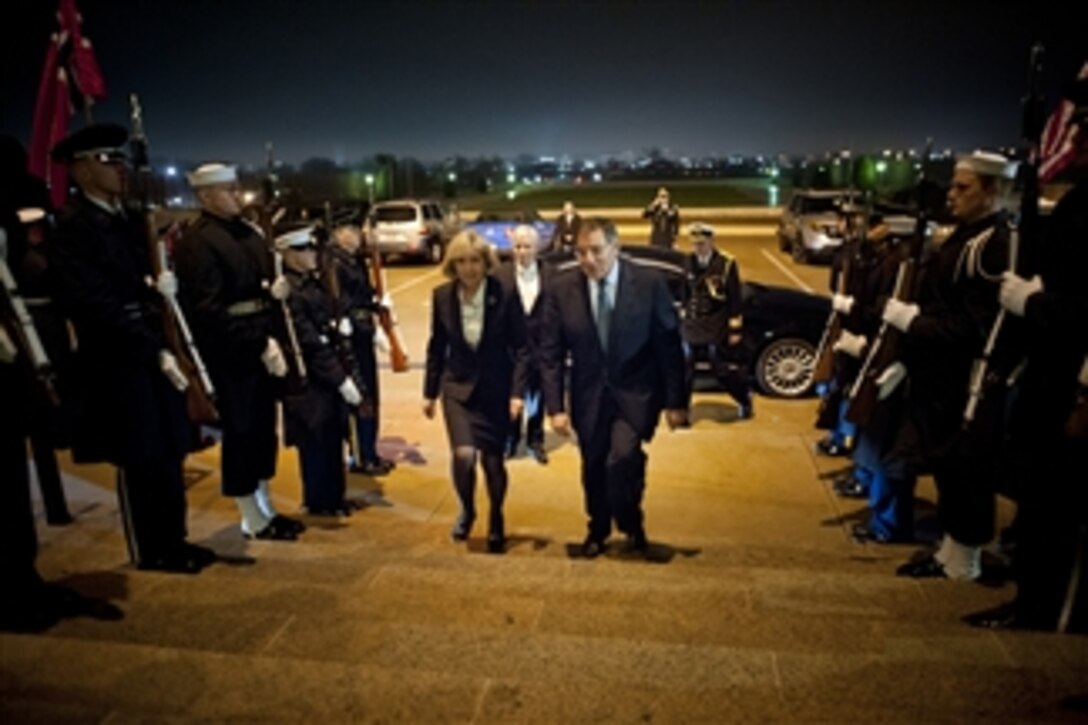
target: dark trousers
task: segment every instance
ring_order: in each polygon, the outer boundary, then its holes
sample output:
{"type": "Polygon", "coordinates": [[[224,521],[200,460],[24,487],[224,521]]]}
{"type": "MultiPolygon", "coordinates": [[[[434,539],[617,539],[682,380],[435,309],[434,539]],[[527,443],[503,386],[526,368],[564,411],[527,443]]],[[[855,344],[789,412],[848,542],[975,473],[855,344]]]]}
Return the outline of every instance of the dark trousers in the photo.
{"type": "Polygon", "coordinates": [[[117,489],[123,525],[131,563],[136,565],[151,563],[175,549],[185,540],[187,507],[181,459],[174,458],[123,466],[118,469],[117,489]]]}
{"type": "Polygon", "coordinates": [[[34,458],[38,484],[40,489],[47,520],[52,523],[71,519],[57,461],[53,438],[47,427],[35,425],[31,433],[30,440],[34,458]]]}
{"type": "Polygon", "coordinates": [[[253,494],[257,489],[260,480],[266,480],[275,476],[278,441],[276,430],[276,399],[271,380],[263,380],[253,396],[246,421],[236,421],[229,419],[226,406],[222,409],[221,482],[223,495],[230,497],[239,497],[253,494]]]}
{"type": "Polygon", "coordinates": [[[619,413],[611,399],[606,396],[602,401],[602,411],[594,430],[587,440],[580,441],[582,459],[582,477],[590,538],[604,542],[611,533],[613,519],[619,531],[632,536],[643,533],[643,515],[641,507],[645,484],[646,455],[642,449],[642,440],[638,433],[619,413]]]}
{"type": "Polygon", "coordinates": [[[697,344],[684,343],[687,368],[686,374],[689,398],[694,386],[695,364],[697,359],[702,358],[708,361],[715,376],[719,383],[739,406],[751,407],[751,385],[743,362],[739,360],[739,352],[734,355],[730,346],[723,346],[715,343],[697,344]]]}
{"type": "Polygon", "coordinates": [[[310,511],[339,509],[344,505],[346,486],[346,475],[342,452],[343,429],[338,420],[334,419],[320,428],[305,435],[298,446],[303,488],[303,504],[310,511]]]}
{"type": "Polygon", "coordinates": [[[37,574],[35,563],[38,545],[30,496],[26,443],[24,436],[9,425],[12,421],[0,419],[0,553],[0,580],[10,589],[3,599],[18,596],[39,585],[41,581],[37,574]]]}
{"type": "Polygon", "coordinates": [[[372,413],[367,415],[353,415],[350,423],[351,427],[349,441],[353,461],[356,465],[378,462],[379,456],[376,446],[379,433],[379,420],[380,400],[378,382],[377,362],[373,345],[373,334],[365,337],[365,343],[354,345],[355,358],[360,377],[364,387],[364,396],[370,404],[372,413]]]}
{"type": "Polygon", "coordinates": [[[523,420],[525,427],[525,438],[527,445],[532,446],[542,445],[544,440],[543,422],[544,418],[544,409],[539,381],[539,375],[531,373],[529,384],[524,392],[525,411],[511,422],[510,431],[507,442],[508,448],[515,449],[521,439],[523,420]]]}
{"type": "Polygon", "coordinates": [[[994,537],[996,503],[993,482],[993,469],[983,460],[953,452],[932,462],[932,471],[938,492],[938,514],[944,531],[958,543],[968,546],[983,546],[994,537]]]}

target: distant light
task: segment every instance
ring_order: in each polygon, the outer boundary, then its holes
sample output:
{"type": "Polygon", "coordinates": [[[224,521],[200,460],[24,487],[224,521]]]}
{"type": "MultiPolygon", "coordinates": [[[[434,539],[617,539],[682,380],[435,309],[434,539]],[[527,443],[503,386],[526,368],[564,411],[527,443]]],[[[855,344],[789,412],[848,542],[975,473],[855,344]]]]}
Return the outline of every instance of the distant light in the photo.
{"type": "Polygon", "coordinates": [[[884,149],[883,152],[883,156],[888,157],[890,156],[892,152],[891,149],[884,149]]]}
{"type": "Polygon", "coordinates": [[[177,170],[175,166],[167,166],[165,170],[165,175],[168,177],[175,177],[177,174],[177,170]]]}
{"type": "Polygon", "coordinates": [[[596,182],[601,182],[602,178],[602,176],[599,172],[595,172],[592,176],[593,181],[596,182]]]}
{"type": "Polygon", "coordinates": [[[592,170],[596,168],[596,163],[592,161],[587,161],[583,163],[586,170],[592,170]]]}
{"type": "Polygon", "coordinates": [[[779,189],[777,185],[772,183],[768,187],[768,206],[778,206],[779,193],[779,189]]]}
{"type": "Polygon", "coordinates": [[[535,183],[542,183],[542,179],[541,175],[537,175],[535,178],[535,183]]]}
{"type": "Polygon", "coordinates": [[[506,192],[506,198],[509,200],[513,200],[516,198],[517,194],[516,190],[512,189],[511,189],[506,192]]]}
{"type": "Polygon", "coordinates": [[[511,172],[506,175],[506,181],[508,184],[512,184],[516,182],[516,178],[515,174],[511,172]]]}
{"type": "Polygon", "coordinates": [[[447,176],[448,181],[451,182],[456,182],[457,178],[457,174],[454,172],[449,172],[447,176]]]}
{"type": "Polygon", "coordinates": [[[373,174],[366,174],[365,177],[365,183],[368,185],[373,185],[375,180],[373,174]]]}
{"type": "Polygon", "coordinates": [[[877,173],[884,173],[887,169],[887,163],[883,161],[878,161],[875,165],[875,169],[877,173]]]}
{"type": "Polygon", "coordinates": [[[252,203],[256,198],[255,192],[251,191],[245,191],[242,196],[244,204],[248,204],[252,203]]]}
{"type": "Polygon", "coordinates": [[[580,185],[583,181],[583,179],[581,175],[579,175],[575,177],[574,182],[575,184],[580,185]]]}
{"type": "Polygon", "coordinates": [[[181,206],[183,202],[182,203],[182,198],[180,196],[176,196],[171,199],[171,205],[176,206],[181,206]]]}
{"type": "Polygon", "coordinates": [[[775,167],[771,167],[769,174],[771,178],[776,179],[779,177],[780,172],[779,168],[775,167]]]}

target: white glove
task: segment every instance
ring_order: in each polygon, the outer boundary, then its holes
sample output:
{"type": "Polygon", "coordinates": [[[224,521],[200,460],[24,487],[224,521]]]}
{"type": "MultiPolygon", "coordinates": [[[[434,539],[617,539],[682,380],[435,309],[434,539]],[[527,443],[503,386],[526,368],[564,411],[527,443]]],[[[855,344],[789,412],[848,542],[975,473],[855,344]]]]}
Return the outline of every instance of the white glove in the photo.
{"type": "Polygon", "coordinates": [[[271,285],[269,290],[271,295],[275,300],[280,301],[286,300],[290,294],[291,290],[289,282],[285,276],[279,275],[274,280],[271,285]]]}
{"type": "Polygon", "coordinates": [[[832,309],[837,312],[845,315],[849,315],[855,301],[853,296],[836,293],[832,297],[832,309]]]}
{"type": "Polygon", "coordinates": [[[388,292],[385,292],[379,301],[379,305],[387,310],[392,311],[394,305],[393,300],[391,296],[388,292]]]}
{"type": "Polygon", "coordinates": [[[1030,280],[1026,280],[1012,272],[1007,271],[1002,274],[1002,279],[999,294],[1000,305],[1010,312],[1018,316],[1023,316],[1028,298],[1034,294],[1043,291],[1043,284],[1041,278],[1037,275],[1030,280]]]}
{"type": "Polygon", "coordinates": [[[337,330],[342,337],[349,338],[353,333],[353,327],[349,317],[342,317],[337,324],[337,330]]]}
{"type": "Polygon", "coordinates": [[[178,289],[178,281],[176,276],[171,270],[165,270],[159,273],[155,280],[154,285],[158,292],[164,297],[176,297],[178,289]]]}
{"type": "Polygon", "coordinates": [[[362,396],[358,388],[351,378],[347,376],[341,384],[338,389],[341,395],[347,404],[352,406],[356,406],[362,403],[362,396]]]}
{"type": "Polygon", "coordinates": [[[920,310],[918,305],[911,303],[904,303],[893,298],[888,300],[883,311],[882,319],[890,325],[903,332],[908,330],[914,318],[919,314],[920,310]]]}
{"type": "Polygon", "coordinates": [[[845,330],[842,330],[839,337],[832,347],[833,352],[842,352],[854,358],[860,358],[864,349],[867,344],[867,337],[863,335],[855,335],[845,330]]]}
{"type": "Polygon", "coordinates": [[[5,329],[0,328],[0,362],[7,363],[13,362],[19,351],[5,329]]]}
{"type": "Polygon", "coordinates": [[[374,345],[376,350],[383,355],[389,354],[391,350],[390,342],[383,328],[379,325],[375,327],[374,338],[374,345]]]}
{"type": "Polygon", "coordinates": [[[164,349],[159,352],[159,364],[162,371],[179,392],[183,392],[187,389],[189,382],[187,378],[180,368],[174,355],[164,349]]]}
{"type": "Polygon", "coordinates": [[[278,377],[285,377],[288,371],[287,363],[281,348],[276,340],[270,337],[267,342],[266,347],[260,358],[271,376],[278,377]]]}
{"type": "Polygon", "coordinates": [[[897,361],[888,366],[876,379],[876,383],[879,387],[878,396],[878,400],[883,400],[890,396],[907,375],[907,369],[903,364],[897,361]]]}

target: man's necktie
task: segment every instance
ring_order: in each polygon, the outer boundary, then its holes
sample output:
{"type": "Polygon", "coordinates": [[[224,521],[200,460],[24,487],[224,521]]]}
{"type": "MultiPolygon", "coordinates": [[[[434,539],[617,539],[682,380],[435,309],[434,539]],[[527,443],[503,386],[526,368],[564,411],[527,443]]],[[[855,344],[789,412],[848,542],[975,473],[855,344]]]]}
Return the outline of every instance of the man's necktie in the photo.
{"type": "Polygon", "coordinates": [[[612,310],[608,294],[607,280],[602,279],[597,282],[598,287],[597,306],[597,317],[596,322],[598,334],[602,349],[607,353],[612,310]]]}

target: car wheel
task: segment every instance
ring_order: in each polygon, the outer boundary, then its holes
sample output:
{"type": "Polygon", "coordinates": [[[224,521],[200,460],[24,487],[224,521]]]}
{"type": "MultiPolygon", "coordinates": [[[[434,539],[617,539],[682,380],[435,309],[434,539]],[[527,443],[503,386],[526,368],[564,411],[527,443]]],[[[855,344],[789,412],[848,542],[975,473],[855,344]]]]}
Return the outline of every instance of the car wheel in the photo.
{"type": "Polygon", "coordinates": [[[765,394],[785,398],[798,398],[809,394],[812,388],[815,362],[815,346],[806,340],[798,338],[781,338],[769,343],[758,355],[755,368],[755,378],[760,388],[765,394]]]}
{"type": "Polygon", "coordinates": [[[808,260],[808,254],[802,239],[798,238],[795,239],[791,248],[791,254],[794,261],[798,263],[806,263],[808,260]]]}
{"type": "Polygon", "coordinates": [[[444,248],[440,240],[435,239],[428,244],[427,251],[427,261],[431,264],[440,264],[444,255],[444,248]]]}
{"type": "Polygon", "coordinates": [[[786,252],[790,251],[790,245],[788,240],[786,236],[780,233],[778,236],[778,244],[780,252],[786,252]]]}

